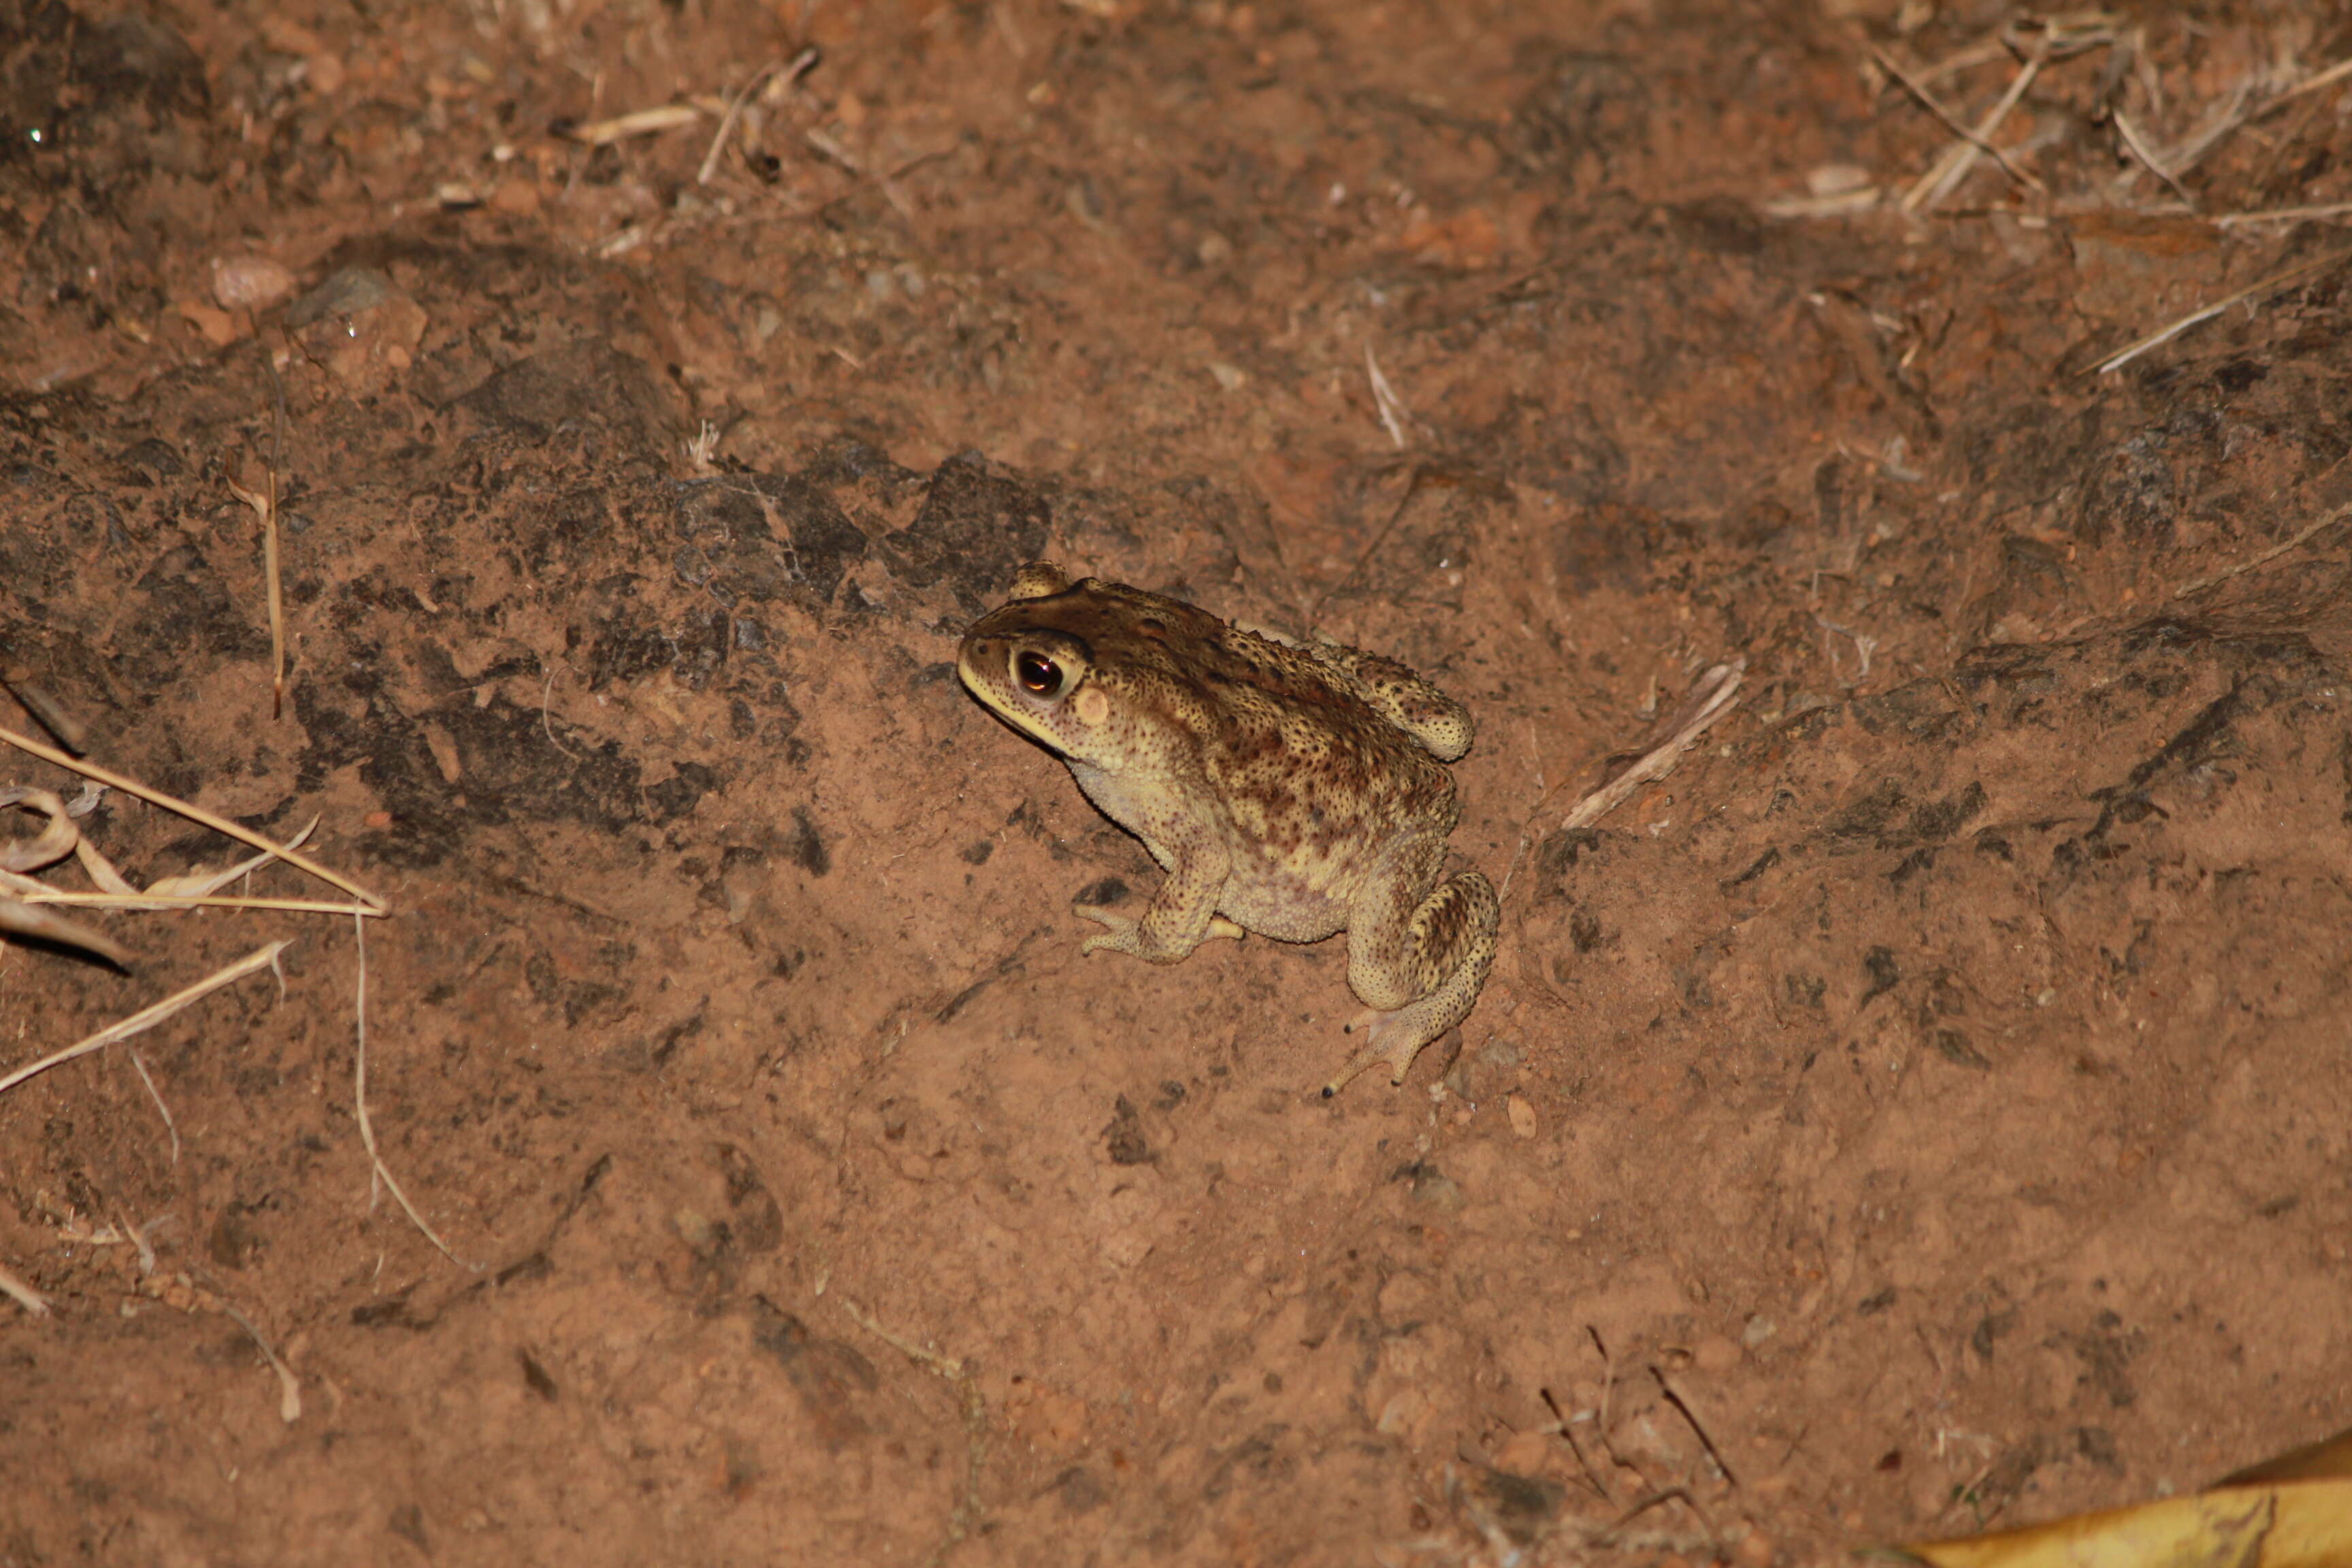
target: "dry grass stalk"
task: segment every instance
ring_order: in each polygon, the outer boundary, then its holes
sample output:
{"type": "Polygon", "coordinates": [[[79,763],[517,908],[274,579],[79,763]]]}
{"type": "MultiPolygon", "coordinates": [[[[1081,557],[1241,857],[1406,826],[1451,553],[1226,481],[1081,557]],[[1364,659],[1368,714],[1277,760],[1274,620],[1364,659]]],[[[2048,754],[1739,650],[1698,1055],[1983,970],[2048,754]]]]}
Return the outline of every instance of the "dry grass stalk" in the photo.
{"type": "Polygon", "coordinates": [[[2213,216],[2209,221],[2223,228],[2259,223],[2323,220],[2352,215],[2352,201],[2315,205],[2264,210],[2238,212],[2213,216]]]}
{"type": "Polygon", "coordinates": [[[78,756],[87,752],[88,730],[58,700],[32,679],[30,670],[14,666],[0,673],[0,689],[6,689],[66,750],[78,756]]]}
{"type": "Polygon", "coordinates": [[[272,855],[341,889],[381,912],[389,909],[387,900],[299,853],[227,819],[106,769],[71,756],[5,728],[0,728],[0,740],[45,761],[165,808],[272,855]]]}
{"type": "Polygon", "coordinates": [[[46,889],[39,893],[21,895],[21,902],[30,905],[61,905],[119,910],[156,911],[203,909],[260,910],[286,912],[317,913],[381,918],[387,911],[372,906],[320,900],[212,895],[155,895],[152,891],[127,895],[106,892],[81,892],[46,889]]]}
{"type": "Polygon", "coordinates": [[[2241,83],[2230,104],[2214,116],[2205,127],[2190,134],[2174,148],[2159,156],[2164,167],[2170,172],[2168,178],[2189,172],[2254,116],[2244,108],[2252,95],[2250,88],[2241,83]]]}
{"type": "Polygon", "coordinates": [[[2112,373],[2137,357],[2200,323],[2222,313],[2234,305],[2315,274],[2352,256],[2352,250],[2341,250],[2284,270],[2238,290],[2215,302],[2186,315],[2139,340],[2096,365],[2092,374],[2102,374],[2112,373]]]}
{"type": "Polygon", "coordinates": [[[2177,195],[2194,211],[2198,205],[2193,195],[2145,141],[2132,122],[2119,108],[2111,110],[2111,118],[2127,148],[2147,170],[2172,189],[2177,195]]]}
{"type": "Polygon", "coordinates": [[[136,1048],[126,1047],[126,1053],[165,1124],[170,1140],[170,1163],[176,1167],[180,1158],[181,1144],[174,1119],[136,1048]]]}
{"type": "Polygon", "coordinates": [[[291,1425],[300,1419],[302,1405],[297,1378],[250,1320],[234,1305],[222,1300],[221,1310],[247,1332],[278,1378],[280,1390],[279,1413],[282,1424],[291,1425]]]}
{"type": "Polygon", "coordinates": [[[16,1301],[29,1316],[46,1317],[52,1309],[47,1298],[5,1266],[0,1266],[0,1293],[16,1301]]]}
{"type": "Polygon", "coordinates": [[[1931,84],[1946,77],[1956,75],[1979,66],[2013,58],[2010,49],[1996,37],[1961,49],[1941,60],[1915,73],[1923,84],[1931,84]]]}
{"type": "Polygon", "coordinates": [[[2326,68],[2282,90],[2255,101],[2252,83],[2240,83],[2230,103],[2210,123],[2160,158],[2168,183],[2177,175],[2184,174],[2231,138],[2241,128],[2308,95],[2333,85],[2352,75],[2352,59],[2346,59],[2326,68]]]}
{"type": "Polygon", "coordinates": [[[778,68],[777,63],[772,61],[762,67],[744,87],[732,95],[698,172],[696,184],[707,186],[715,176],[719,160],[749,100],[778,68]]]}
{"type": "MultiPolygon", "coordinates": [[[[69,847],[100,890],[79,892],[50,889],[31,879],[9,875],[7,859],[0,857],[0,889],[29,905],[58,904],[121,910],[153,911],[203,908],[257,909],[291,912],[354,913],[379,918],[383,911],[367,906],[316,900],[220,895],[217,890],[279,858],[268,850],[218,871],[188,873],[160,879],[142,890],[132,886],[87,838],[77,837],[69,847]]],[[[299,848],[317,827],[317,816],[288,840],[288,848],[299,848]]],[[[8,804],[8,792],[0,792],[0,804],[8,804]]]]}
{"type": "Polygon", "coordinates": [[[81,949],[97,954],[127,970],[132,964],[131,952],[101,933],[66,918],[33,907],[27,902],[0,892],[0,931],[81,949]]]}
{"type": "Polygon", "coordinates": [[[1871,52],[1876,60],[1924,108],[1955,135],[1974,145],[1986,155],[1992,157],[2006,174],[2038,194],[2047,195],[2047,187],[2038,177],[2014,164],[2001,149],[1966,126],[1929,92],[1925,85],[1882,47],[1873,44],[1871,52]]]}
{"type": "Polygon", "coordinates": [[[697,184],[707,186],[715,176],[721,155],[750,100],[766,87],[772,77],[781,76],[782,87],[789,88],[820,61],[821,52],[814,46],[803,48],[787,65],[772,61],[762,67],[744,87],[729,100],[724,115],[697,174],[697,184]]]}
{"type": "Polygon", "coordinates": [[[1954,143],[1906,195],[1900,205],[1906,213],[1931,207],[1958,184],[1973,167],[1980,147],[1989,145],[1990,137],[2022,96],[2045,64],[2048,54],[2046,44],[2023,62],[2006,93],[1972,132],[1964,133],[1964,139],[1954,143]]]}
{"type": "Polygon", "coordinates": [[[200,999],[261,969],[274,967],[280,953],[292,943],[288,940],[278,940],[260,948],[200,981],[82,1040],[0,1078],[0,1093],[63,1063],[144,1032],[200,999]]]}
{"type": "Polygon", "coordinates": [[[956,1388],[961,1397],[967,1445],[964,1485],[950,1518],[944,1538],[927,1561],[926,1568],[937,1568],[952,1548],[982,1528],[985,1521],[981,1487],[985,1462],[988,1426],[985,1400],[971,1366],[961,1359],[942,1355],[892,1331],[853,1301],[844,1299],[841,1304],[845,1313],[863,1329],[956,1388]]]}
{"type": "Polygon", "coordinates": [[[282,717],[286,669],[284,624],[278,513],[278,474],[274,462],[269,470],[266,489],[258,493],[247,489],[232,478],[226,480],[235,496],[256,512],[263,537],[268,618],[271,642],[272,721],[282,717]]]}
{"type": "Polygon", "coordinates": [[[357,950],[357,976],[355,1000],[355,1103],[358,1124],[371,1166],[372,1181],[371,1205],[373,1200],[373,1184],[380,1182],[424,1237],[452,1263],[478,1272],[482,1266],[459,1258],[428,1224],[404,1193],[383,1160],[374,1137],[366,1098],[367,1057],[365,920],[354,918],[357,950]]]}
{"type": "Polygon", "coordinates": [[[1682,752],[1734,706],[1745,667],[1744,658],[1710,668],[1694,687],[1667,739],[1603,786],[1591,793],[1561,820],[1562,828],[1587,826],[1601,818],[1643,785],[1671,773],[1682,752]]]}
{"type": "Polygon", "coordinates": [[[2290,538],[2249,559],[2220,571],[2194,580],[2175,590],[2173,596],[2176,600],[2185,599],[2259,567],[2301,546],[2327,528],[2352,518],[2352,506],[2340,508],[2305,528],[2290,538]]]}
{"type": "Polygon", "coordinates": [[[2331,85],[2352,75],[2352,58],[2327,67],[2269,99],[2253,111],[2255,116],[2265,114],[2296,99],[2331,85]]]}
{"type": "Polygon", "coordinates": [[[1370,384],[1374,396],[1380,418],[1398,450],[1402,450],[1408,443],[1402,422],[1407,414],[1404,405],[1378,364],[1371,343],[1368,340],[1365,345],[1365,361],[1370,384]]]}
{"type": "Polygon", "coordinates": [[[565,133],[571,140],[594,148],[634,137],[650,135],[694,123],[704,112],[691,104],[673,104],[641,110],[572,126],[565,133]]]}

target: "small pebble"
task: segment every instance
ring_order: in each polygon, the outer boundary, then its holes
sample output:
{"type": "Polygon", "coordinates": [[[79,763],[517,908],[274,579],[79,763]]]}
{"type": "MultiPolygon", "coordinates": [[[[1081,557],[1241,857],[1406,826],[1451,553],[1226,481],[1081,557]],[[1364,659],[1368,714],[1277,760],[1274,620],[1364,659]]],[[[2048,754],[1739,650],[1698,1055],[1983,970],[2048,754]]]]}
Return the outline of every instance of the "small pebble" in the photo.
{"type": "Polygon", "coordinates": [[[1720,1335],[1711,1335],[1700,1340],[1693,1348],[1693,1364],[1697,1370],[1707,1373],[1719,1373],[1730,1370],[1740,1363],[1744,1353],[1740,1346],[1729,1339],[1720,1335]]]}
{"type": "Polygon", "coordinates": [[[257,257],[216,258],[212,264],[212,286],[215,300],[225,310],[261,309],[287,296],[294,289],[296,279],[289,269],[272,259],[257,257]]]}
{"type": "Polygon", "coordinates": [[[1513,1093],[1507,1099],[1507,1112],[1512,1130],[1516,1136],[1523,1140],[1532,1139],[1538,1131],[1537,1115],[1532,1106],[1521,1096],[1513,1093]]]}

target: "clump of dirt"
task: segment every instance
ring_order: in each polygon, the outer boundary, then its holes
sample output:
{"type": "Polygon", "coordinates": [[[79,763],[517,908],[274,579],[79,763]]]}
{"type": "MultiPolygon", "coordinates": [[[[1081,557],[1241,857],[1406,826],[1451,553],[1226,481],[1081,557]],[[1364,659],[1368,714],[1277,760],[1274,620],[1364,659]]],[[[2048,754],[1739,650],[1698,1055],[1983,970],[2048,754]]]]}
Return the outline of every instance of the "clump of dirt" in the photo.
{"type": "MultiPolygon", "coordinates": [[[[135,951],[128,972],[30,943],[0,947],[8,1066],[70,1042],[278,936],[285,968],[0,1096],[0,1260],[55,1310],[0,1305],[6,1560],[1450,1561],[1802,1562],[2186,1488],[2347,1424],[2352,737],[2341,204],[2340,37],[2257,10],[2050,24],[1918,4],[1789,11],[1192,4],[358,9],[326,4],[122,12],[0,0],[0,672],[80,718],[95,760],[279,839],[320,818],[310,849],[391,901],[365,938],[369,1108],[377,1149],[456,1259],[375,1194],[353,1100],[360,952],[345,921],[278,912],[89,916],[135,951]],[[1172,971],[1079,953],[1071,905],[1145,899],[1158,870],[954,679],[961,630],[1037,557],[1405,658],[1467,701],[1479,723],[1454,848],[1504,890],[1504,950],[1477,1011],[1395,1090],[1374,1075],[1321,1101],[1352,1008],[1338,944],[1214,943],[1172,971]],[[1672,773],[1589,827],[1564,822],[1711,666],[1738,658],[1742,699],[1672,773]],[[241,484],[278,476],[292,700],[273,722],[262,550],[241,484]],[[1956,138],[1921,99],[2002,151],[1928,181],[1956,138]],[[2241,291],[2243,301],[2103,372],[2138,339],[2241,291]],[[290,1423],[257,1333],[295,1379],[290,1423]]],[[[230,859],[221,838],[113,794],[81,826],[139,880],[230,859]]],[[[13,751],[0,784],[72,784],[13,751]]],[[[281,866],[254,893],[315,892],[281,866]]]]}

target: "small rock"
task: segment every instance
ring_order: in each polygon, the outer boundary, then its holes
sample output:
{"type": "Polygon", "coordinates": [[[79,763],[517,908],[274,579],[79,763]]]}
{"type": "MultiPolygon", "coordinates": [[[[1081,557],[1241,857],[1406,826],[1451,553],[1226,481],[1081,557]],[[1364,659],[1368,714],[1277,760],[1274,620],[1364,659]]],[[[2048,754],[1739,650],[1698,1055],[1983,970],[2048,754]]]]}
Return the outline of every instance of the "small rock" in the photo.
{"type": "Polygon", "coordinates": [[[337,271],[296,301],[287,311],[286,323],[290,328],[302,328],[332,316],[351,315],[374,307],[395,296],[397,291],[388,277],[377,269],[353,266],[337,271]]]}
{"type": "Polygon", "coordinates": [[[1693,1348],[1693,1364],[1697,1370],[1706,1373],[1720,1373],[1738,1367],[1745,1355],[1740,1346],[1728,1338],[1719,1335],[1709,1335],[1700,1340],[1693,1348]]]}
{"type": "Polygon", "coordinates": [[[1806,181],[1809,193],[1815,197],[1826,197],[1848,194],[1871,185],[1873,176],[1869,169],[1854,164],[1832,163],[1818,165],[1807,172],[1806,181]]]}
{"type": "Polygon", "coordinates": [[[490,206],[504,214],[515,216],[529,216],[536,214],[541,206],[541,195],[535,181],[520,176],[509,176],[496,186],[489,196],[490,206]]]}
{"type": "Polygon", "coordinates": [[[1493,1464],[1496,1469],[1519,1476],[1537,1476],[1542,1474],[1561,1441],[1550,1432],[1533,1429],[1516,1433],[1495,1450],[1493,1464]]]}
{"type": "Polygon", "coordinates": [[[1507,1113],[1514,1134],[1521,1140],[1534,1139],[1538,1130],[1537,1115],[1532,1106],[1521,1096],[1514,1094],[1507,1097],[1506,1104],[1507,1113]]]}
{"type": "Polygon", "coordinates": [[[223,347],[236,341],[238,333],[236,322],[227,312],[196,300],[181,302],[178,311],[213,347],[223,347]]]}
{"type": "Polygon", "coordinates": [[[218,306],[228,310],[262,309],[291,293],[297,281],[289,268],[266,257],[215,258],[211,263],[213,296],[218,306]]]}

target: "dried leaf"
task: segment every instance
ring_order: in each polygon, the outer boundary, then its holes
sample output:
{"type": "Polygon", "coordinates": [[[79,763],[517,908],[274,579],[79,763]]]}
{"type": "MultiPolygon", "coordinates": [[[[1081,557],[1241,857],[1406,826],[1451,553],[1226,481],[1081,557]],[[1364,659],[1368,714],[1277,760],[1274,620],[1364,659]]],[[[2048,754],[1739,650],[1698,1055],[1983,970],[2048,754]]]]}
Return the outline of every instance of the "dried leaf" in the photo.
{"type": "Polygon", "coordinates": [[[0,931],[81,949],[98,954],[128,970],[133,962],[130,951],[94,930],[47,910],[0,894],[0,931]]]}
{"type": "Polygon", "coordinates": [[[46,815],[49,821],[41,835],[29,842],[11,843],[0,853],[0,868],[24,873],[53,864],[73,851],[79,837],[78,826],[70,820],[64,801],[52,792],[30,788],[0,789],[0,806],[21,805],[46,815]]]}
{"type": "MultiPolygon", "coordinates": [[[[280,858],[275,851],[266,851],[220,871],[193,871],[158,879],[145,890],[152,896],[201,898],[212,896],[222,888],[280,858]]],[[[299,849],[318,826],[317,816],[283,846],[288,849],[299,849]]]]}
{"type": "Polygon", "coordinates": [[[2074,1516],[2041,1525],[1948,1542],[1911,1545],[1871,1553],[1880,1561],[1951,1568],[2330,1568],[2352,1562],[2352,1430],[2235,1473],[2206,1492],[2127,1508],[2074,1516]]]}

